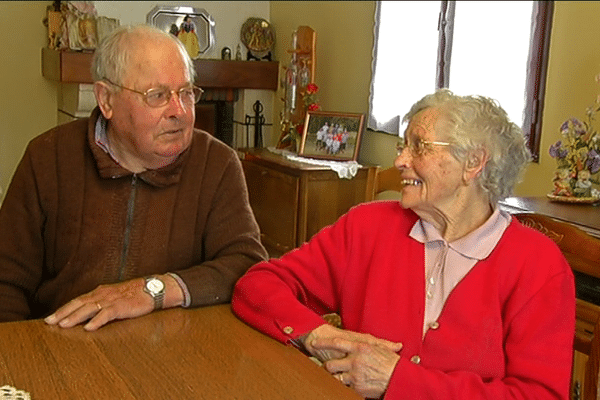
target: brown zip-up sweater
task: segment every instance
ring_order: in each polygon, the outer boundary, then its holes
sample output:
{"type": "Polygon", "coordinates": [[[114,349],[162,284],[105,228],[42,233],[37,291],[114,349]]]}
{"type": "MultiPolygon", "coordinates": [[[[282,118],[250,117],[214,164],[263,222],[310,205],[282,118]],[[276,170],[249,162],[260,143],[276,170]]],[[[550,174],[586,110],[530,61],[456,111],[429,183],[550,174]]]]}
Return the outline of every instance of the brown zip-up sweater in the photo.
{"type": "Polygon", "coordinates": [[[259,230],[249,205],[247,190],[241,164],[234,150],[203,131],[195,130],[191,146],[173,163],[163,168],[136,174],[122,168],[94,142],[94,128],[99,112],[96,108],[90,118],[72,122],[52,129],[31,141],[17,169],[0,210],[0,322],[46,316],[70,300],[103,284],[112,283],[143,276],[173,272],[181,278],[189,291],[192,306],[216,304],[230,301],[233,285],[250,266],[266,258],[267,254],[260,242],[259,230]]]}

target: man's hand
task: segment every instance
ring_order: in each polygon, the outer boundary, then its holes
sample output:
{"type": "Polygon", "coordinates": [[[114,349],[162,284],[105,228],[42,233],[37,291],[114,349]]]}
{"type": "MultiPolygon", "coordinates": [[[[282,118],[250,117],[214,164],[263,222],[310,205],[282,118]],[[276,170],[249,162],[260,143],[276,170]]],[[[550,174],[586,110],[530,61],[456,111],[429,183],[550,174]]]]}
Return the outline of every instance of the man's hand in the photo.
{"type": "MultiPolygon", "coordinates": [[[[133,318],[151,313],[154,309],[154,301],[150,295],[143,290],[145,282],[143,277],[119,283],[107,285],[101,285],[92,291],[74,299],[60,308],[54,313],[46,318],[45,322],[51,325],[57,325],[64,328],[68,328],[89,321],[84,326],[84,330],[93,331],[113,320],[133,318]]],[[[161,274],[160,278],[165,284],[165,308],[182,304],[183,295],[179,286],[173,277],[161,274]]]]}
{"type": "Polygon", "coordinates": [[[368,398],[379,398],[386,390],[395,367],[401,356],[397,354],[402,348],[402,343],[391,342],[386,340],[377,338],[371,335],[342,330],[328,325],[323,325],[311,332],[304,341],[306,349],[317,358],[324,362],[324,368],[348,386],[352,387],[361,395],[368,398]]]}

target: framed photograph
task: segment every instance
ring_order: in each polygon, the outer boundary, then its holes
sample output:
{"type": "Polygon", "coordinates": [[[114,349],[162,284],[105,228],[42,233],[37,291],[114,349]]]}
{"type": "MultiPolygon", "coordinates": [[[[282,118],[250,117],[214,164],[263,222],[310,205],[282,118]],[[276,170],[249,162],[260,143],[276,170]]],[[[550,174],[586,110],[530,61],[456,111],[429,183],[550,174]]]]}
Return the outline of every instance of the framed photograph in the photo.
{"type": "Polygon", "coordinates": [[[165,32],[169,32],[180,39],[192,59],[198,59],[200,55],[205,53],[215,45],[215,23],[213,17],[203,9],[184,6],[156,6],[146,15],[146,22],[157,27],[165,32]]]}
{"type": "Polygon", "coordinates": [[[356,161],[358,154],[364,123],[364,114],[313,111],[309,111],[306,116],[304,126],[301,143],[299,150],[299,155],[305,157],[325,159],[337,161],[356,161]]]}

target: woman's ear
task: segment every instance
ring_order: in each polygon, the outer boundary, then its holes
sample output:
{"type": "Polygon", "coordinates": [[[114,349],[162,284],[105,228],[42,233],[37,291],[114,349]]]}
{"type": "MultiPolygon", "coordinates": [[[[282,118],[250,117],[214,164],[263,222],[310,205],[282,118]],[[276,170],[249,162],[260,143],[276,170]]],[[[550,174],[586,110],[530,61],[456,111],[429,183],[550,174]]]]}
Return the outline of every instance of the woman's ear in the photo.
{"type": "Polygon", "coordinates": [[[110,88],[108,83],[101,81],[96,81],[93,86],[94,94],[99,107],[103,115],[107,120],[111,119],[113,111],[113,107],[112,103],[113,99],[113,93],[110,88]]]}
{"type": "Polygon", "coordinates": [[[485,166],[489,158],[488,152],[482,147],[476,149],[469,152],[465,160],[464,165],[463,180],[467,183],[475,179],[481,172],[485,166]]]}

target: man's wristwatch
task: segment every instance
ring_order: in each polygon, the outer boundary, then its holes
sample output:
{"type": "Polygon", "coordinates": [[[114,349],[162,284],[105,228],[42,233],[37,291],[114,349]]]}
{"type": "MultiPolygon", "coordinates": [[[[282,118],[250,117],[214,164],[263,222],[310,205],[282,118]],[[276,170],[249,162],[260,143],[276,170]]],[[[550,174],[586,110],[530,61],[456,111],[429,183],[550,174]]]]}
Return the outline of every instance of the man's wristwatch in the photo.
{"type": "Polygon", "coordinates": [[[154,302],[154,310],[162,309],[165,292],[165,286],[164,282],[156,277],[146,277],[145,280],[144,291],[149,294],[153,298],[154,302]]]}

